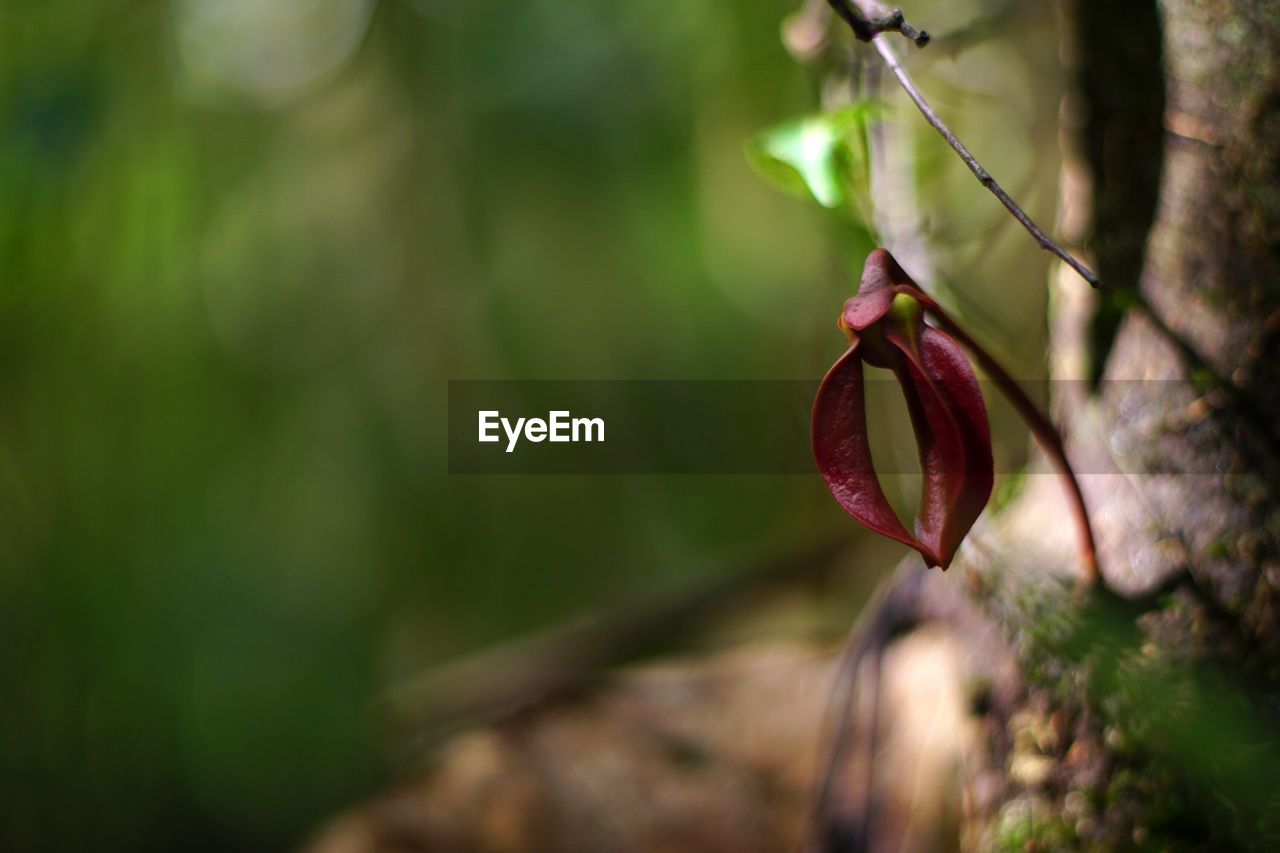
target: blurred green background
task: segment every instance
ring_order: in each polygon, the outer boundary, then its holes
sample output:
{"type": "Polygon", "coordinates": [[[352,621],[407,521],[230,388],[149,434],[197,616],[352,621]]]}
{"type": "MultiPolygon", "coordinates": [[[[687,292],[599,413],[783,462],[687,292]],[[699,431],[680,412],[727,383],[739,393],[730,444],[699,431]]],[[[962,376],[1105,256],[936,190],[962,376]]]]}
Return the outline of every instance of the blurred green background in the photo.
{"type": "MultiPolygon", "coordinates": [[[[0,10],[0,678],[0,849],[271,850],[293,845],[330,812],[385,785],[395,761],[379,734],[378,697],[422,668],[514,635],[693,585],[754,555],[795,547],[851,525],[815,477],[449,477],[444,470],[447,379],[817,379],[843,348],[833,322],[870,245],[863,226],[775,190],[753,173],[742,150],[761,130],[836,102],[844,73],[798,64],[779,38],[789,0],[526,0],[190,0],[119,2],[48,1],[0,10]]],[[[947,280],[964,283],[958,309],[1027,376],[1041,375],[1044,258],[895,95],[885,117],[916,181],[915,201],[943,299],[947,280]]],[[[1018,37],[930,55],[920,82],[1007,187],[1042,220],[1053,221],[1057,175],[1058,62],[1055,18],[1047,4],[1020,19],[1018,37]]],[[[940,33],[983,15],[983,2],[919,3],[912,17],[940,33]]]]}

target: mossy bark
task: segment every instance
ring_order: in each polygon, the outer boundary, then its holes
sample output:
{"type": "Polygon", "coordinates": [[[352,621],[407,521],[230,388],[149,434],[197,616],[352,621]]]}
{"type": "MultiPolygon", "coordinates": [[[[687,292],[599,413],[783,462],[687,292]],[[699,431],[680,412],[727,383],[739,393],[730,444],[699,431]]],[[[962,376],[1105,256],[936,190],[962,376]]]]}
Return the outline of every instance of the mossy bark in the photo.
{"type": "Polygon", "coordinates": [[[1056,365],[1109,356],[1097,396],[1065,393],[1058,412],[1076,456],[1091,473],[1084,484],[1100,528],[1104,572],[1125,597],[1097,594],[1088,603],[1064,597],[1028,600],[1025,589],[999,592],[1026,683],[1019,702],[990,712],[1007,737],[990,745],[1010,769],[1028,753],[1054,759],[1054,771],[1026,780],[1011,772],[1000,805],[977,820],[969,836],[1001,849],[1273,849],[1280,841],[1280,703],[1280,393],[1280,19],[1280,2],[1167,0],[1159,5],[1081,0],[1076,7],[1081,91],[1089,114],[1078,148],[1092,176],[1094,225],[1091,247],[1105,284],[1103,294],[1062,297],[1055,327],[1056,365]],[[1050,748],[1020,732],[1051,728],[1050,748]]]}

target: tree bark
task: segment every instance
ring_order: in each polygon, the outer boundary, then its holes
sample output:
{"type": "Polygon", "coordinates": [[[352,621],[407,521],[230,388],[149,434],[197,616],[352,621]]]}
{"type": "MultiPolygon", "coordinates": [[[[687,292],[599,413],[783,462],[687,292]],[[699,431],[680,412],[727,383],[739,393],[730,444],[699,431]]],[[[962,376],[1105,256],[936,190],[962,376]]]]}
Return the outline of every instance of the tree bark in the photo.
{"type": "MultiPolygon", "coordinates": [[[[1092,178],[1093,250],[1105,291],[1094,295],[1062,276],[1054,326],[1054,378],[1080,378],[1111,349],[1096,397],[1060,381],[1057,410],[1083,478],[1100,538],[1103,573],[1128,602],[1099,594],[1091,603],[1026,604],[1026,585],[1015,582],[999,593],[1026,684],[1020,701],[995,713],[994,729],[1010,735],[990,744],[1010,769],[1026,753],[1054,759],[1054,772],[1023,781],[1010,771],[998,806],[975,820],[970,835],[1004,850],[1031,843],[1052,848],[1253,849],[1278,844],[1280,757],[1275,748],[1280,667],[1277,592],[1280,582],[1280,432],[1277,428],[1280,331],[1280,4],[1200,0],[1122,3],[1082,0],[1076,8],[1081,91],[1088,115],[1078,147],[1092,178]],[[1020,733],[1045,724],[1056,734],[1048,748],[1029,743],[1020,733]],[[1066,614],[1078,624],[1063,631],[1047,623],[1066,614]]],[[[1045,488],[1031,488],[1002,522],[1001,552],[1017,551],[1052,525],[1045,488]]]]}

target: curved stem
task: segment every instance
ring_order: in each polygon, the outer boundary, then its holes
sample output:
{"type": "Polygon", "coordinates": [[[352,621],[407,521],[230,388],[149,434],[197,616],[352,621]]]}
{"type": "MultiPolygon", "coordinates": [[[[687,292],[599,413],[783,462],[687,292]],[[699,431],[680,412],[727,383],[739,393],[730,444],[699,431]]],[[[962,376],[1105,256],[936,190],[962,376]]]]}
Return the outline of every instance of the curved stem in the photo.
{"type": "Polygon", "coordinates": [[[1102,580],[1098,564],[1096,543],[1088,511],[1079,482],[1067,457],[1060,433],[1049,419],[1030,398],[1018,383],[989,352],[970,336],[930,298],[925,305],[942,329],[955,338],[970,351],[983,370],[1010,402],[1029,428],[1044,451],[1058,469],[1066,486],[1078,528],[1085,583],[1090,586],[1097,585],[1102,580]]]}

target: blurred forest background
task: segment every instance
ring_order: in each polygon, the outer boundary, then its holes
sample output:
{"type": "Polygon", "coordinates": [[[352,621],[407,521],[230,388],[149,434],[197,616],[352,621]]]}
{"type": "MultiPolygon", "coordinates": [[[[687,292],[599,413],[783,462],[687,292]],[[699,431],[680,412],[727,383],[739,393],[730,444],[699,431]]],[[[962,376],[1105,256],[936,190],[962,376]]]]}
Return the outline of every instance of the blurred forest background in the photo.
{"type": "MultiPolygon", "coordinates": [[[[0,847],[5,849],[266,850],[290,846],[333,809],[375,790],[404,762],[381,734],[380,698],[423,668],[516,635],[691,587],[757,556],[801,547],[853,526],[815,477],[449,477],[444,466],[447,379],[816,379],[844,345],[833,323],[871,245],[870,224],[779,192],[754,173],[743,150],[761,131],[839,102],[847,69],[808,69],[788,54],[779,33],[791,0],[526,0],[144,0],[92,3],[50,0],[0,10],[0,679],[0,847]]],[[[977,44],[940,38],[991,11],[983,0],[914,4],[912,18],[940,35],[938,50],[912,57],[921,84],[962,137],[1039,221],[1054,221],[1062,81],[1054,5],[1019,5],[1016,39],[996,31],[977,44]]],[[[1045,258],[893,91],[883,116],[917,182],[920,229],[940,276],[925,280],[1026,377],[1042,376],[1045,258]]],[[[863,568],[865,586],[890,569],[896,552],[878,550],[863,568]]],[[[1009,426],[1000,435],[1006,460],[1021,454],[1025,436],[1009,426]]],[[[848,624],[858,601],[834,600],[832,626],[848,624]]]]}

